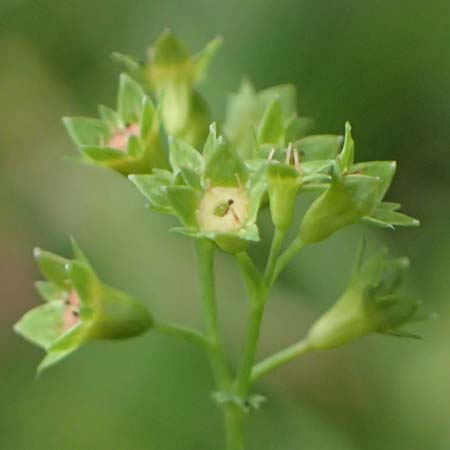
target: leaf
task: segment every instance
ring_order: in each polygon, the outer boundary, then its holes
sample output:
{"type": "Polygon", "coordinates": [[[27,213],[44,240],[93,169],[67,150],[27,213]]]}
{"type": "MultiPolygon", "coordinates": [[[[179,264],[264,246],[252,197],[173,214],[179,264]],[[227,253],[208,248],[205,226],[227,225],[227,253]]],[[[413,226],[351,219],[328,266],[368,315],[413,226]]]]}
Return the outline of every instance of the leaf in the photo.
{"type": "Polygon", "coordinates": [[[63,117],[63,122],[72,140],[77,146],[88,145],[94,145],[92,146],[100,145],[108,139],[110,133],[107,125],[102,121],[98,119],[79,117],[63,117]]]}

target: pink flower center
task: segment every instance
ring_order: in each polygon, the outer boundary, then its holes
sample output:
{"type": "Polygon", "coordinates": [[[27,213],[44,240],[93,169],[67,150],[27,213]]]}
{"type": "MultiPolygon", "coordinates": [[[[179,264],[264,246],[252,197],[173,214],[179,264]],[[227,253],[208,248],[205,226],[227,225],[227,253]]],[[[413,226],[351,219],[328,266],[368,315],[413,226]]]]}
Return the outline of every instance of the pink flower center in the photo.
{"type": "Polygon", "coordinates": [[[69,293],[67,298],[65,302],[65,308],[63,314],[63,331],[66,332],[78,323],[80,322],[80,301],[76,292],[73,288],[69,293]]]}
{"type": "Polygon", "coordinates": [[[129,136],[139,136],[140,130],[140,123],[134,123],[123,129],[117,130],[109,140],[106,146],[122,151],[126,151],[128,143],[129,136]]]}

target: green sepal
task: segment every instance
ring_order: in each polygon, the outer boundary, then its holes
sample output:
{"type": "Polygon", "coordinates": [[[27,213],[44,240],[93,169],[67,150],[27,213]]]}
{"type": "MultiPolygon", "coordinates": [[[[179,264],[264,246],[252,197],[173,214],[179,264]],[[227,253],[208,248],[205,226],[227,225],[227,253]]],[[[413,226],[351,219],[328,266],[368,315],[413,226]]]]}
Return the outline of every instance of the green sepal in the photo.
{"type": "Polygon", "coordinates": [[[68,279],[65,268],[69,260],[49,252],[42,250],[39,248],[34,248],[34,257],[37,263],[39,269],[42,275],[60,288],[67,289],[68,285],[68,279]]]}
{"type": "Polygon", "coordinates": [[[107,125],[102,120],[82,117],[64,117],[63,122],[72,140],[77,146],[88,145],[96,146],[102,144],[109,138],[110,132],[107,125]]]}
{"type": "Polygon", "coordinates": [[[118,129],[123,128],[125,125],[121,119],[118,113],[112,109],[103,105],[99,105],[98,109],[100,117],[103,123],[107,125],[109,133],[112,134],[118,129]]]}
{"type": "Polygon", "coordinates": [[[295,142],[305,137],[308,133],[312,127],[313,123],[312,119],[308,117],[300,117],[296,114],[294,114],[286,121],[285,126],[285,138],[286,142],[295,142]]]}
{"type": "Polygon", "coordinates": [[[63,323],[62,318],[64,307],[64,302],[62,301],[50,301],[27,312],[14,326],[14,331],[32,343],[47,350],[55,340],[61,335],[63,328],[63,323]]]}
{"type": "Polygon", "coordinates": [[[402,284],[403,275],[410,263],[407,258],[388,259],[384,250],[374,257],[365,261],[357,266],[348,286],[337,302],[314,323],[309,332],[307,339],[310,346],[315,349],[326,349],[338,346],[370,333],[375,332],[404,337],[417,337],[400,329],[403,325],[422,319],[419,309],[422,303],[403,296],[398,292],[402,284]]]}
{"type": "Polygon", "coordinates": [[[140,85],[126,74],[122,73],[119,80],[119,86],[117,104],[118,113],[122,121],[126,124],[131,124],[139,121],[142,115],[144,98],[145,98],[145,93],[140,85]]]}
{"type": "Polygon", "coordinates": [[[64,299],[66,295],[66,291],[55,284],[55,283],[47,281],[36,281],[35,284],[36,289],[40,296],[43,300],[49,302],[56,301],[60,301],[64,299]]]}
{"type": "Polygon", "coordinates": [[[140,138],[145,142],[153,137],[153,135],[159,133],[159,121],[156,110],[155,106],[151,100],[147,95],[143,102],[142,115],[141,119],[140,138]]]}
{"type": "Polygon", "coordinates": [[[119,52],[112,52],[112,59],[125,69],[130,75],[140,83],[144,85],[148,84],[148,78],[144,64],[140,63],[130,56],[119,52]]]}
{"type": "Polygon", "coordinates": [[[345,127],[345,131],[344,142],[343,147],[341,152],[337,158],[337,165],[340,171],[340,173],[344,173],[349,170],[352,165],[353,165],[354,159],[355,146],[354,141],[351,134],[351,126],[349,122],[346,122],[345,127]]]}
{"type": "Polygon", "coordinates": [[[197,227],[197,218],[196,214],[200,200],[200,193],[191,187],[185,186],[167,186],[167,197],[169,202],[175,213],[183,225],[187,227],[197,227]]]}
{"type": "Polygon", "coordinates": [[[209,159],[211,155],[213,155],[216,151],[218,146],[223,143],[223,138],[217,134],[217,126],[215,122],[209,126],[209,133],[204,145],[202,154],[205,159],[209,159]]]}
{"type": "MultiPolygon", "coordinates": [[[[159,70],[174,71],[174,66],[181,66],[190,60],[190,55],[188,50],[182,41],[178,39],[176,35],[170,30],[166,28],[159,37],[151,51],[151,57],[153,66],[159,70]]],[[[161,77],[164,75],[161,72],[161,77]]]]}
{"type": "Polygon", "coordinates": [[[92,145],[90,146],[86,145],[81,147],[80,149],[82,153],[85,157],[91,161],[98,163],[104,164],[108,166],[108,163],[117,161],[122,160],[127,158],[127,153],[110,147],[102,146],[96,146],[92,145]]]}
{"type": "Polygon", "coordinates": [[[223,42],[223,39],[220,35],[209,42],[202,51],[193,56],[193,60],[195,77],[197,81],[203,80],[207,69],[217,52],[220,48],[223,42]]]}
{"type": "Polygon", "coordinates": [[[244,185],[248,178],[249,174],[248,170],[244,163],[232,146],[226,143],[220,143],[206,161],[204,175],[204,185],[217,186],[235,186],[244,185]]]}
{"type": "Polygon", "coordinates": [[[285,136],[285,132],[283,114],[280,102],[277,98],[268,104],[258,128],[257,136],[259,144],[267,144],[280,145],[284,144],[285,136]]]}
{"type": "Polygon", "coordinates": [[[66,265],[66,271],[73,287],[76,291],[82,303],[92,308],[96,307],[94,306],[95,300],[98,295],[99,286],[99,282],[92,268],[86,262],[75,260],[71,260],[66,265]]]}
{"type": "Polygon", "coordinates": [[[300,152],[301,162],[307,162],[317,160],[331,160],[335,158],[342,144],[342,136],[338,135],[312,135],[295,142],[292,146],[300,152]]]}
{"type": "Polygon", "coordinates": [[[145,149],[142,141],[138,136],[132,135],[128,138],[127,150],[127,154],[132,158],[135,159],[139,159],[144,157],[145,153],[145,149]]]}
{"type": "Polygon", "coordinates": [[[302,221],[300,228],[300,237],[306,243],[312,243],[322,241],[339,229],[343,227],[357,222],[363,217],[371,214],[375,207],[379,188],[380,180],[377,178],[361,175],[352,175],[343,177],[342,181],[334,181],[326,191],[315,200],[306,213],[302,221]]]}
{"type": "Polygon", "coordinates": [[[378,177],[381,181],[379,185],[378,194],[376,199],[377,203],[381,202],[388,190],[392,182],[397,166],[395,161],[372,161],[368,162],[364,162],[355,164],[351,167],[351,173],[361,174],[373,177],[378,177]]]}
{"type": "Polygon", "coordinates": [[[181,172],[187,184],[195,188],[199,189],[201,185],[201,176],[203,171],[204,165],[203,157],[197,150],[186,143],[176,138],[170,137],[169,140],[170,154],[169,159],[172,167],[175,174],[181,172]]]}
{"type": "Polygon", "coordinates": [[[152,175],[129,175],[129,179],[145,197],[149,200],[152,207],[161,212],[173,215],[174,211],[167,197],[167,186],[170,186],[174,184],[174,177],[172,173],[164,170],[158,169],[160,170],[154,170],[152,175]]]}
{"type": "Polygon", "coordinates": [[[382,224],[386,227],[402,226],[413,227],[420,226],[420,221],[414,218],[404,214],[395,211],[391,211],[381,208],[377,208],[373,214],[369,217],[364,217],[363,221],[370,223],[376,221],[382,224]]]}
{"type": "Polygon", "coordinates": [[[291,226],[293,219],[295,201],[298,190],[301,184],[301,178],[299,173],[294,167],[284,164],[273,163],[268,165],[267,170],[267,181],[272,221],[275,227],[281,230],[286,230],[291,226]]]}
{"type": "Polygon", "coordinates": [[[296,114],[297,108],[297,91],[295,85],[291,84],[283,84],[267,88],[263,90],[258,93],[258,97],[260,101],[264,107],[277,100],[280,106],[282,111],[283,117],[289,118],[296,114]]]}
{"type": "Polygon", "coordinates": [[[48,348],[46,357],[42,360],[37,369],[38,375],[39,375],[45,370],[61,361],[80,347],[85,342],[85,334],[82,325],[78,324],[64,334],[48,348]]]}

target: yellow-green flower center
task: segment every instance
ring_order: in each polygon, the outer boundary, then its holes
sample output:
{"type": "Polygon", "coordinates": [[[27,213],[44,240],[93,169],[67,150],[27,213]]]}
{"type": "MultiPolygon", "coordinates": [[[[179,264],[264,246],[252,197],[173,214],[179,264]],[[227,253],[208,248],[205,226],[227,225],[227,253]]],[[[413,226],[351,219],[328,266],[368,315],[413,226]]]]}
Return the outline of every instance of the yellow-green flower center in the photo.
{"type": "Polygon", "coordinates": [[[206,191],[200,203],[197,213],[198,222],[202,231],[219,231],[226,232],[239,230],[245,223],[249,214],[249,200],[246,192],[243,188],[221,187],[215,187],[206,191]]]}

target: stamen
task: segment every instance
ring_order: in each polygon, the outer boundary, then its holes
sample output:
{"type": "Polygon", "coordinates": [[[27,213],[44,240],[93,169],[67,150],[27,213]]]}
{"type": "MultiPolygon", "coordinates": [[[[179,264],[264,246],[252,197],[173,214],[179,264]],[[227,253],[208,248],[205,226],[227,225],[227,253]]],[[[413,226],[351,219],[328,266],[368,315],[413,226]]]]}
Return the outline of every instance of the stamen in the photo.
{"type": "Polygon", "coordinates": [[[272,148],[270,152],[268,157],[268,161],[270,162],[272,161],[276,150],[274,149],[276,148],[272,148]]]}

